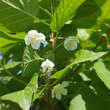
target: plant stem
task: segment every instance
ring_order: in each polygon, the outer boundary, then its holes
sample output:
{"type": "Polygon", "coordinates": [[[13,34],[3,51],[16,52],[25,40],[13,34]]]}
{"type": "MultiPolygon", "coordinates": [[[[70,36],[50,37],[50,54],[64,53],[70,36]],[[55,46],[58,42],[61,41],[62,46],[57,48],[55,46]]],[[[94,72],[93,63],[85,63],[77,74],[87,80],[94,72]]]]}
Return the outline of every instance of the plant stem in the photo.
{"type": "Polygon", "coordinates": [[[106,37],[107,36],[102,36],[100,40],[97,44],[93,49],[93,51],[97,51],[95,50],[105,41],[106,37]]]}
{"type": "Polygon", "coordinates": [[[38,6],[38,7],[50,16],[51,16],[51,14],[48,10],[44,8],[39,5],[38,6]]]}

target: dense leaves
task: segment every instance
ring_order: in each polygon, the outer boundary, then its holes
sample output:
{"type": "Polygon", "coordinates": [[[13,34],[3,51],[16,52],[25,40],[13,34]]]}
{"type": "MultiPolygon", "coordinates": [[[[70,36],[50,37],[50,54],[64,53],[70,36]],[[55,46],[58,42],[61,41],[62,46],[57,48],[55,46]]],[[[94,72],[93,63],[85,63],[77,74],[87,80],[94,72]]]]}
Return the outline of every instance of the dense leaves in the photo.
{"type": "Polygon", "coordinates": [[[0,110],[66,110],[110,110],[110,91],[109,93],[110,85],[110,57],[109,53],[110,49],[110,8],[110,0],[0,0],[0,110]],[[40,47],[37,50],[30,45],[28,45],[28,39],[30,43],[36,44],[34,46],[39,42],[40,47]],[[36,30],[40,33],[35,36],[35,31],[31,31],[34,33],[29,34],[30,30],[36,30]],[[25,43],[24,39],[27,39],[27,46],[25,43]],[[42,35],[46,35],[46,39],[43,38],[42,35]],[[55,94],[54,98],[51,97],[55,94]]]}

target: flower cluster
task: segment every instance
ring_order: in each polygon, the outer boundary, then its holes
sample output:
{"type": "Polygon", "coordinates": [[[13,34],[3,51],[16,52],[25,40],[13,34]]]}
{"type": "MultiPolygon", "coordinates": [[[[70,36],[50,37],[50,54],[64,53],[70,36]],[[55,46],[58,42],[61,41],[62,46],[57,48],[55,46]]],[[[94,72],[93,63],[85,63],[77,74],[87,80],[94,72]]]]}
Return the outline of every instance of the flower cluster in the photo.
{"type": "MultiPolygon", "coordinates": [[[[28,35],[26,35],[25,40],[25,44],[29,46],[30,44],[32,47],[32,48],[37,50],[38,49],[39,49],[41,44],[46,42],[46,39],[44,34],[40,33],[39,34],[36,30],[32,30],[28,32],[28,35]]],[[[69,85],[69,82],[65,81],[63,82],[62,83],[57,85],[53,87],[52,92],[52,98],[55,98],[59,100],[62,98],[62,95],[67,95],[68,92],[66,87],[69,85]]],[[[74,51],[76,48],[77,50],[77,48],[79,41],[76,37],[72,36],[71,36],[67,38],[66,38],[64,42],[64,48],[68,51],[74,51]]],[[[53,70],[54,70],[55,64],[51,61],[49,59],[45,59],[47,60],[43,61],[41,65],[43,73],[46,73],[48,77],[49,76],[50,76],[53,70]]],[[[80,33],[79,34],[80,36],[80,33]]]]}

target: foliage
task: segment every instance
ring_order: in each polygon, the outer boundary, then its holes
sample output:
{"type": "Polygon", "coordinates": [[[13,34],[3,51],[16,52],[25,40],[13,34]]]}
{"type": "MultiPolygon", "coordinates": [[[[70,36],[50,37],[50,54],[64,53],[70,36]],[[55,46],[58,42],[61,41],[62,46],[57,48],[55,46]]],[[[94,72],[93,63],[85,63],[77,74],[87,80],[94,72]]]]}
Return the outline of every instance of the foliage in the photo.
{"type": "Polygon", "coordinates": [[[109,93],[110,85],[110,57],[109,53],[110,49],[110,5],[110,0],[0,0],[0,110],[66,110],[110,110],[110,91],[109,93]],[[30,30],[35,30],[37,34],[33,31],[29,34],[30,30]],[[26,45],[29,43],[34,45],[34,49],[31,45],[26,45]],[[37,42],[37,49],[36,47],[37,42]]]}

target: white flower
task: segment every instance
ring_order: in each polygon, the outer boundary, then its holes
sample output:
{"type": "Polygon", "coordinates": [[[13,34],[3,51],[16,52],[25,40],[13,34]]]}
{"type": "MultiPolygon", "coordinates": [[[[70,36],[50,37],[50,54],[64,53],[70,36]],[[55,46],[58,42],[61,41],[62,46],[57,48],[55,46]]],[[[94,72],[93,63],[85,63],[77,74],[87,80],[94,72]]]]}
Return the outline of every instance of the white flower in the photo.
{"type": "Polygon", "coordinates": [[[45,42],[45,35],[41,33],[39,33],[35,30],[32,30],[28,32],[28,34],[25,38],[25,43],[26,45],[30,45],[31,43],[32,48],[35,49],[39,49],[40,48],[40,44],[45,42]]]}
{"type": "Polygon", "coordinates": [[[86,29],[78,29],[78,34],[77,34],[79,38],[80,39],[84,41],[88,39],[90,36],[86,31],[86,29]]]}
{"type": "Polygon", "coordinates": [[[79,41],[76,37],[72,36],[74,37],[69,36],[71,37],[66,38],[65,42],[64,40],[64,45],[65,49],[69,51],[73,51],[73,50],[77,49],[77,44],[78,46],[79,41]]]}
{"type": "Polygon", "coordinates": [[[54,87],[52,90],[52,98],[55,98],[56,96],[56,99],[61,100],[62,96],[63,95],[67,95],[68,92],[66,88],[69,84],[69,82],[65,81],[63,82],[61,83],[63,84],[59,84],[55,86],[54,87]]]}
{"type": "Polygon", "coordinates": [[[47,61],[42,62],[41,66],[43,70],[43,72],[48,72],[46,73],[52,72],[55,65],[53,62],[47,59],[45,60],[47,61]]]}

